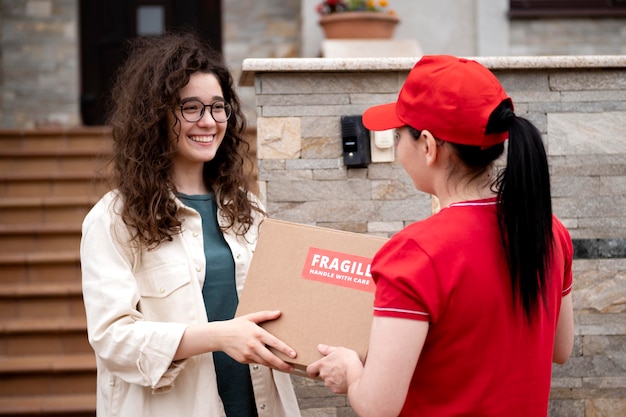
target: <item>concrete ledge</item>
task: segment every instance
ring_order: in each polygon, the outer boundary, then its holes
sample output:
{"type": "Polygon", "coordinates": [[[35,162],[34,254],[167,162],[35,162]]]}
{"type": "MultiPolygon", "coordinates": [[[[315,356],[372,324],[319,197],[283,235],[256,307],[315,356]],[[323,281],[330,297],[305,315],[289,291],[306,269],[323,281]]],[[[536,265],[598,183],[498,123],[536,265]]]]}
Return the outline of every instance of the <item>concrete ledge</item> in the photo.
{"type": "MultiPolygon", "coordinates": [[[[239,86],[253,86],[255,73],[280,72],[306,72],[371,71],[393,71],[404,70],[408,71],[412,68],[419,57],[387,57],[371,58],[277,58],[273,59],[259,58],[249,58],[244,60],[242,64],[242,72],[239,82],[239,86]]],[[[496,57],[467,57],[477,61],[491,69],[562,69],[605,68],[626,68],[626,55],[603,55],[593,56],[518,56],[496,57]]]]}

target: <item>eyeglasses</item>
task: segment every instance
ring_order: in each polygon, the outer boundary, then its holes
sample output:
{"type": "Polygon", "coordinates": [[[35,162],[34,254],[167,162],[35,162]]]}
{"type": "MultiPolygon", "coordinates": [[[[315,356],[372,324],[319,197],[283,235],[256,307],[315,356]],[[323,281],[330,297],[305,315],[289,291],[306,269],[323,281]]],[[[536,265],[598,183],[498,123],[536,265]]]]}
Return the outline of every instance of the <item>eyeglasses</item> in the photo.
{"type": "Polygon", "coordinates": [[[211,116],[216,122],[221,123],[226,122],[229,118],[232,112],[231,105],[220,100],[210,104],[204,104],[203,102],[193,99],[195,100],[189,100],[183,103],[179,107],[183,118],[188,122],[192,123],[201,120],[204,115],[206,108],[209,107],[211,116]]]}

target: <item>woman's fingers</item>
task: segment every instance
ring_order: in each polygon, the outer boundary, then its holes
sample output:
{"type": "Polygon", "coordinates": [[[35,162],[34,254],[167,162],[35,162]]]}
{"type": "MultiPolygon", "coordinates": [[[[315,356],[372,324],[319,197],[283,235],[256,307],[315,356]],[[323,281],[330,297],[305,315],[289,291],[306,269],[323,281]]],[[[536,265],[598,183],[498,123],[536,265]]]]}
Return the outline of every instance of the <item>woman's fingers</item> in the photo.
{"type": "Polygon", "coordinates": [[[295,350],[281,340],[272,335],[271,333],[267,332],[267,337],[264,341],[265,347],[270,347],[282,353],[292,359],[296,357],[297,354],[295,350]]]}
{"type": "MultiPolygon", "coordinates": [[[[290,358],[295,358],[296,354],[295,350],[278,338],[263,329],[262,343],[266,346],[268,346],[282,353],[290,358]]],[[[249,314],[243,317],[257,324],[260,324],[267,321],[274,320],[280,317],[281,312],[276,310],[277,311],[262,311],[249,314]]]]}
{"type": "Polygon", "coordinates": [[[320,376],[320,371],[321,367],[320,360],[317,361],[312,363],[307,366],[306,371],[308,375],[315,378],[319,378],[320,376]]]}
{"type": "Polygon", "coordinates": [[[336,347],[320,344],[317,348],[324,357],[313,363],[307,367],[307,374],[312,377],[319,377],[332,392],[342,394],[347,392],[348,385],[347,381],[348,367],[353,367],[362,368],[362,364],[356,352],[346,348],[340,347],[336,347]]]}
{"type": "Polygon", "coordinates": [[[241,317],[258,324],[262,323],[262,322],[274,320],[280,317],[282,311],[276,310],[266,310],[257,312],[250,313],[241,317]]]}
{"type": "Polygon", "coordinates": [[[232,321],[238,321],[243,330],[246,341],[243,345],[239,345],[239,352],[232,352],[233,355],[241,354],[241,357],[232,356],[237,360],[246,363],[257,363],[287,372],[293,372],[293,366],[284,361],[269,349],[271,348],[283,354],[290,358],[295,358],[297,354],[293,348],[258,325],[259,324],[270,320],[274,320],[280,317],[281,311],[261,311],[242,316],[232,321]]]}
{"type": "MultiPolygon", "coordinates": [[[[307,374],[312,377],[321,377],[320,373],[323,364],[324,358],[319,360],[308,365],[306,369],[307,374]]],[[[317,347],[318,351],[324,356],[327,356],[332,351],[332,347],[324,344],[319,344],[317,347]]]]}
{"type": "Polygon", "coordinates": [[[254,362],[259,363],[272,368],[286,372],[294,372],[294,366],[284,361],[271,351],[269,346],[264,346],[257,351],[258,357],[254,362]]]}

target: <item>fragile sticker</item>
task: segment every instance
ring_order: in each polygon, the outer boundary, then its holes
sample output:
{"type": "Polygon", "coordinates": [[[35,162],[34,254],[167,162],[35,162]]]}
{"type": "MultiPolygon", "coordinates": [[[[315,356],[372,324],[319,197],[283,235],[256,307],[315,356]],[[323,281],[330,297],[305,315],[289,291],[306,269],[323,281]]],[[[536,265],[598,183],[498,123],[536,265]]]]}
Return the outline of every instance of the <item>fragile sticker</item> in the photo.
{"type": "Polygon", "coordinates": [[[319,282],[370,292],[375,292],[375,285],[371,276],[371,258],[370,258],[318,248],[310,247],[307,256],[302,273],[302,278],[319,282]]]}

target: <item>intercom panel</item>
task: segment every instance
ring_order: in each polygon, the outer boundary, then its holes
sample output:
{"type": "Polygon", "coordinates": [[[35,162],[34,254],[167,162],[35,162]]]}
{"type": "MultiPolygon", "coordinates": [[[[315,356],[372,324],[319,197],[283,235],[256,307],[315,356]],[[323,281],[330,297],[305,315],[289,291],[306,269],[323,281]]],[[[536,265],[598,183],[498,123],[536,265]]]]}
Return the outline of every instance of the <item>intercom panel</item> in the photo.
{"type": "Polygon", "coordinates": [[[354,115],[352,116],[341,116],[341,127],[344,164],[348,167],[366,167],[371,161],[370,136],[370,131],[363,126],[361,115],[354,115]]]}

